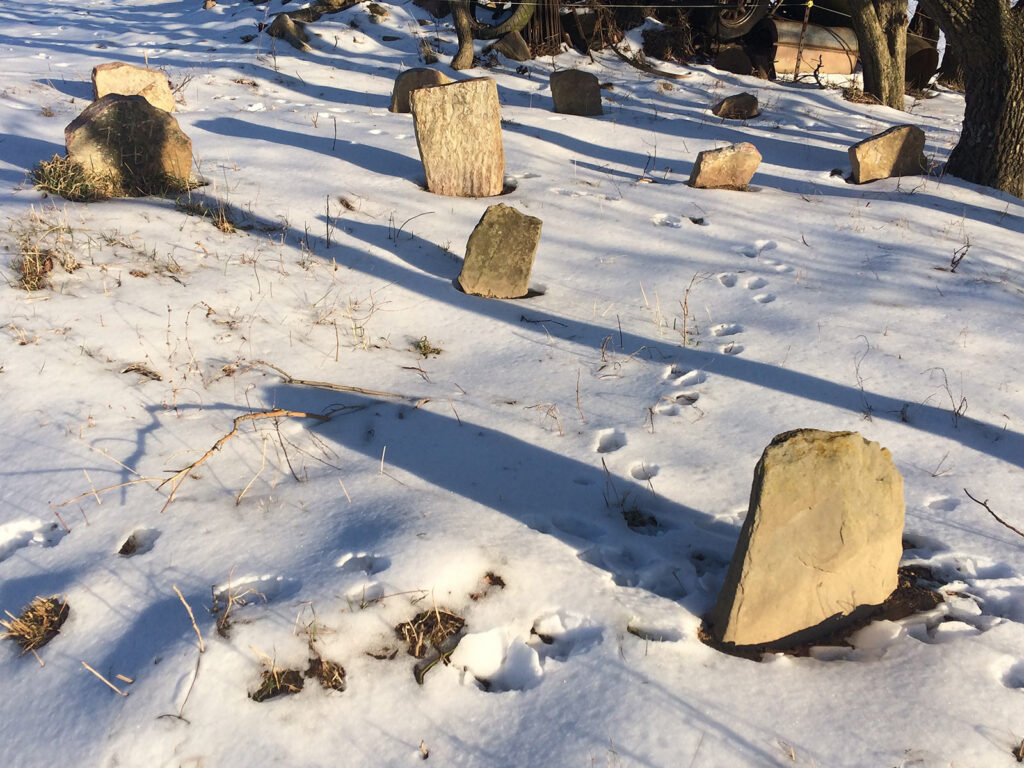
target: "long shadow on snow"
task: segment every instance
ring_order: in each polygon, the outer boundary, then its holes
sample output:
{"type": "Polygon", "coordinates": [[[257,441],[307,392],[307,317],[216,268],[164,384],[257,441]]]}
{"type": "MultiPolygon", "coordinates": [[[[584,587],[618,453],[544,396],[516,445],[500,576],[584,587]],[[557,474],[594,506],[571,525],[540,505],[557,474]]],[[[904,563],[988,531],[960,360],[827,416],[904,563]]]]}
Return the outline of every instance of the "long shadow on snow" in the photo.
{"type": "MultiPolygon", "coordinates": [[[[401,243],[411,242],[421,251],[438,254],[421,263],[396,253],[414,269],[363,250],[347,247],[340,255],[336,244],[330,257],[340,265],[394,283],[419,294],[547,338],[554,338],[590,347],[593,352],[599,352],[606,338],[613,335],[625,349],[649,349],[692,370],[699,369],[862,415],[868,408],[874,418],[905,424],[911,428],[951,440],[1024,469],[1024,434],[962,415],[955,426],[948,410],[829,381],[820,377],[736,356],[704,351],[621,330],[611,324],[604,326],[557,314],[544,302],[494,300],[466,295],[452,285],[459,263],[442,259],[440,246],[417,236],[401,234],[401,243]],[[551,322],[527,322],[524,315],[532,306],[551,322]]],[[[392,239],[394,233],[385,226],[346,219],[343,227],[348,234],[376,248],[392,239]]],[[[280,223],[252,215],[252,223],[269,231],[281,231],[280,223]]],[[[288,227],[282,234],[295,246],[307,240],[306,235],[288,227]]],[[[313,143],[322,144],[330,140],[316,139],[313,143]]],[[[407,164],[413,161],[400,155],[407,164]]]]}
{"type": "MultiPolygon", "coordinates": [[[[341,139],[336,141],[331,138],[305,134],[271,127],[234,118],[221,117],[194,122],[195,127],[216,134],[279,144],[289,148],[299,148],[333,157],[374,173],[405,178],[421,185],[425,183],[422,166],[419,161],[405,155],[385,149],[341,139]]],[[[275,228],[279,225],[267,222],[267,226],[275,228]]]]}
{"type": "Polygon", "coordinates": [[[695,568],[680,550],[711,556],[716,563],[723,563],[730,555],[735,528],[691,507],[653,494],[636,482],[616,475],[608,506],[601,495],[607,479],[604,468],[573,459],[492,428],[396,402],[385,402],[361,395],[319,391],[280,383],[269,388],[265,398],[279,407],[310,412],[323,411],[339,403],[364,409],[360,413],[336,417],[332,422],[307,424],[307,428],[340,446],[373,460],[379,460],[386,445],[386,466],[397,468],[437,487],[511,517],[540,532],[552,535],[578,550],[580,559],[611,573],[616,584],[636,586],[680,602],[698,616],[709,607],[695,568]],[[658,527],[645,530],[653,536],[629,530],[615,501],[615,494],[657,518],[658,527]]]}

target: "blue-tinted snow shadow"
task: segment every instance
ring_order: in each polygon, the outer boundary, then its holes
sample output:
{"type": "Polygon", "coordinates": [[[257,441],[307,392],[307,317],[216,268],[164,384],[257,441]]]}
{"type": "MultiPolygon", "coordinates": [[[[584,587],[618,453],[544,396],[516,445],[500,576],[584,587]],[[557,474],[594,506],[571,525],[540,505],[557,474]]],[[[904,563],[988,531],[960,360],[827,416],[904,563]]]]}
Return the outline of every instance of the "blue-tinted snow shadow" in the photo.
{"type": "Polygon", "coordinates": [[[12,184],[19,184],[25,181],[27,175],[40,160],[48,160],[55,154],[63,154],[64,146],[52,142],[8,133],[0,133],[0,162],[4,162],[22,170],[0,169],[0,181],[12,184]]]}
{"type": "Polygon", "coordinates": [[[336,139],[275,128],[235,118],[223,117],[196,121],[193,127],[220,135],[267,142],[293,149],[297,148],[336,158],[371,172],[385,175],[402,177],[422,187],[426,183],[423,168],[419,160],[390,150],[341,139],[336,139]]]}

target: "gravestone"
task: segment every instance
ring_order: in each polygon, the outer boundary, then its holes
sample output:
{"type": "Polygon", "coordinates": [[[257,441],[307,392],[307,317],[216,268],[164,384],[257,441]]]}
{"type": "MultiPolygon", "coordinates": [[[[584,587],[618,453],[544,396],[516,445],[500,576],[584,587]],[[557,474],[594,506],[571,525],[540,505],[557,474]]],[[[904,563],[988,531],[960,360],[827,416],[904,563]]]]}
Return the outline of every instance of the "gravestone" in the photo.
{"type": "Polygon", "coordinates": [[[717,149],[702,151],[697,156],[688,182],[691,187],[706,188],[745,189],[749,183],[761,160],[761,155],[752,144],[744,142],[717,149]]]}
{"type": "Polygon", "coordinates": [[[94,66],[91,75],[94,101],[109,94],[132,95],[140,95],[154,106],[169,112],[174,111],[174,99],[166,75],[162,72],[121,62],[110,62],[94,66]]]}
{"type": "Polygon", "coordinates": [[[776,435],[755,468],[749,508],[725,581],[710,619],[711,633],[715,640],[740,646],[757,646],[781,642],[782,646],[811,641],[872,610],[885,601],[898,585],[897,569],[902,553],[904,506],[902,478],[893,465],[889,451],[855,433],[803,429],[776,435]]]}
{"type": "Polygon", "coordinates": [[[853,145],[848,151],[852,169],[852,182],[863,183],[886,178],[922,174],[927,172],[928,164],[923,152],[925,141],[925,134],[919,127],[911,125],[896,126],[853,145]]]}
{"type": "Polygon", "coordinates": [[[390,111],[397,113],[410,113],[409,94],[414,90],[428,86],[448,84],[453,82],[449,77],[435,69],[423,67],[416,67],[404,71],[396,77],[392,93],[390,111]]]}
{"type": "Polygon", "coordinates": [[[538,218],[526,215],[502,203],[488,207],[469,238],[462,270],[458,279],[460,287],[467,293],[492,298],[519,298],[528,295],[530,276],[541,233],[542,221],[538,218]]]}
{"type": "Polygon", "coordinates": [[[744,92],[726,97],[711,107],[714,115],[725,119],[744,120],[750,119],[759,115],[759,106],[757,96],[744,92]]]}
{"type": "Polygon", "coordinates": [[[93,102],[64,130],[68,157],[107,186],[107,194],[163,192],[185,188],[191,176],[192,144],[171,114],[152,105],[142,96],[109,94],[93,102]]]}
{"type": "Polygon", "coordinates": [[[409,97],[417,143],[426,176],[428,190],[436,194],[467,197],[486,197],[500,194],[503,189],[505,162],[501,135],[500,112],[496,84],[492,78],[475,78],[443,85],[429,86],[412,91],[409,97]]]}
{"type": "Polygon", "coordinates": [[[595,75],[580,70],[570,69],[553,72],[550,77],[550,85],[555,112],[583,116],[595,116],[603,114],[599,81],[595,75]]]}

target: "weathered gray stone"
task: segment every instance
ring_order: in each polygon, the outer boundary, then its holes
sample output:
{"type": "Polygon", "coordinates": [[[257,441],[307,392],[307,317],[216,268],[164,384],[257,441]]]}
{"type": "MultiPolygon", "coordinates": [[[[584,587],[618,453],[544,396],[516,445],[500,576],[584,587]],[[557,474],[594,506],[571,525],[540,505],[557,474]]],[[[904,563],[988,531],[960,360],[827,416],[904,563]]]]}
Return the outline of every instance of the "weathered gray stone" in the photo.
{"type": "Polygon", "coordinates": [[[761,160],[761,155],[752,144],[744,142],[717,149],[702,151],[697,155],[689,180],[689,185],[696,188],[712,188],[745,189],[749,183],[761,160]]]}
{"type": "Polygon", "coordinates": [[[887,450],[853,432],[831,432],[803,429],[777,435],[765,450],[755,470],[748,513],[722,589],[711,617],[711,633],[716,640],[741,646],[814,641],[816,631],[834,630],[851,617],[883,602],[897,586],[904,516],[903,484],[887,450]]]}
{"type": "Polygon", "coordinates": [[[430,86],[412,91],[409,96],[416,137],[429,191],[442,195],[472,197],[485,197],[501,194],[503,187],[505,162],[501,134],[500,111],[495,81],[490,78],[476,78],[444,85],[430,86]]]}
{"type": "Polygon", "coordinates": [[[109,94],[132,95],[140,95],[154,106],[169,112],[174,111],[174,99],[166,75],[162,72],[121,62],[110,62],[94,66],[91,76],[95,101],[109,94]]]}
{"type": "Polygon", "coordinates": [[[525,61],[530,60],[533,56],[529,45],[518,31],[513,31],[508,33],[492,44],[487,46],[483,50],[484,55],[493,50],[499,52],[507,58],[516,61],[525,61]]]}
{"type": "Polygon", "coordinates": [[[397,113],[407,113],[411,111],[409,100],[409,94],[416,89],[434,85],[450,84],[453,80],[434,68],[419,67],[406,70],[399,74],[395,80],[392,93],[390,111],[397,113]]]}
{"type": "Polygon", "coordinates": [[[502,203],[488,207],[469,238],[462,270],[457,281],[466,293],[492,298],[518,298],[528,295],[530,276],[541,233],[542,221],[538,218],[526,215],[502,203]]]}
{"type": "Polygon", "coordinates": [[[109,94],[93,102],[64,130],[68,157],[109,186],[108,194],[143,193],[184,187],[191,176],[192,156],[191,140],[185,135],[172,115],[152,105],[142,96],[109,94]]]}
{"type": "Polygon", "coordinates": [[[924,152],[925,134],[919,127],[911,125],[901,125],[889,129],[853,145],[848,151],[852,169],[852,180],[856,183],[863,183],[885,178],[927,173],[928,167],[924,152]]]}
{"type": "Polygon", "coordinates": [[[550,85],[555,111],[559,113],[587,116],[603,115],[599,81],[595,75],[579,70],[561,70],[552,73],[550,77],[550,85]]]}
{"type": "Polygon", "coordinates": [[[745,120],[750,119],[759,115],[759,106],[757,97],[753,94],[745,92],[726,97],[711,107],[714,115],[726,119],[745,120]]]}
{"type": "Polygon", "coordinates": [[[309,52],[313,50],[308,44],[309,36],[306,31],[304,22],[293,19],[288,13],[278,13],[266,30],[270,36],[284,40],[298,50],[305,52],[309,52]]]}

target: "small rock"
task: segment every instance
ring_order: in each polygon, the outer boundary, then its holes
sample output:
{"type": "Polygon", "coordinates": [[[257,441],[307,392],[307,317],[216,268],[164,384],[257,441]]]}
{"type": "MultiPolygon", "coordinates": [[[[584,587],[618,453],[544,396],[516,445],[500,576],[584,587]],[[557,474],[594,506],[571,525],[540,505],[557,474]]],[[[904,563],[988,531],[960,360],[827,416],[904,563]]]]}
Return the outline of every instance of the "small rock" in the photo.
{"type": "Polygon", "coordinates": [[[724,119],[747,120],[759,115],[759,106],[757,96],[745,92],[726,97],[712,107],[713,114],[724,119]]]}
{"type": "Polygon", "coordinates": [[[828,432],[806,428],[775,436],[755,468],[749,508],[726,578],[711,617],[711,633],[716,640],[741,646],[788,645],[811,641],[882,604],[897,586],[904,520],[903,480],[894,466],[889,451],[853,432],[828,432]]]}
{"type": "Polygon", "coordinates": [[[426,176],[427,188],[435,194],[468,197],[484,197],[498,195],[503,191],[505,161],[502,143],[499,102],[495,81],[491,78],[475,78],[448,84],[424,87],[411,91],[409,97],[417,143],[426,176]]]}
{"type": "Polygon", "coordinates": [[[688,182],[691,187],[700,188],[718,188],[742,190],[747,187],[762,158],[760,154],[752,144],[744,142],[717,149],[702,151],[697,156],[688,182]]]}
{"type": "Polygon", "coordinates": [[[409,94],[414,90],[428,86],[448,84],[453,82],[451,78],[433,68],[418,67],[403,71],[396,77],[392,93],[390,111],[397,113],[409,113],[411,110],[409,102],[409,94]]]}
{"type": "Polygon", "coordinates": [[[526,215],[504,204],[489,206],[468,239],[463,267],[458,279],[460,287],[467,293],[492,298],[518,298],[528,295],[530,276],[541,233],[542,221],[538,218],[526,215]]]}
{"type": "Polygon", "coordinates": [[[110,62],[95,66],[92,71],[93,99],[97,100],[109,94],[132,95],[140,95],[155,107],[170,112],[174,111],[174,98],[166,75],[161,71],[140,67],[122,62],[110,62]]]}
{"type": "Polygon", "coordinates": [[[152,105],[143,96],[108,94],[90,104],[64,131],[68,158],[79,164],[99,180],[107,183],[110,195],[179,191],[187,186],[191,175],[192,157],[192,144],[171,114],[152,105]]]}
{"type": "Polygon", "coordinates": [[[562,70],[551,73],[550,85],[555,112],[559,113],[586,116],[595,116],[603,114],[600,91],[600,85],[597,77],[592,74],[578,70],[562,70]]]}
{"type": "Polygon", "coordinates": [[[366,10],[372,23],[376,23],[378,24],[386,20],[389,16],[389,11],[379,4],[370,2],[366,7],[366,10]]]}
{"type": "Polygon", "coordinates": [[[205,0],[203,7],[205,10],[209,10],[215,7],[217,4],[216,0],[205,0]]]}
{"type": "Polygon", "coordinates": [[[304,52],[312,51],[311,47],[307,44],[309,37],[302,22],[293,20],[287,13],[279,13],[274,18],[272,22],[266,29],[267,33],[273,37],[284,40],[297,49],[304,52]]]}
{"type": "Polygon", "coordinates": [[[923,153],[925,138],[924,130],[912,125],[901,125],[889,129],[853,145],[848,151],[852,169],[852,180],[856,183],[864,183],[884,178],[924,174],[928,169],[927,160],[923,153]]]}

